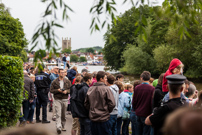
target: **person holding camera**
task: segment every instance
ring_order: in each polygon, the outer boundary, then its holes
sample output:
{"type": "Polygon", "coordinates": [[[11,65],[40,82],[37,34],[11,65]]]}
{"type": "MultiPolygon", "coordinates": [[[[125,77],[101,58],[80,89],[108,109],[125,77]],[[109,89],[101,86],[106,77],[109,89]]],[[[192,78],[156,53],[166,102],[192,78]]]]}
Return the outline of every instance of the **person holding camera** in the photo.
{"type": "Polygon", "coordinates": [[[61,134],[61,131],[66,131],[65,127],[66,121],[66,117],[65,117],[68,100],[68,95],[70,92],[71,82],[67,79],[65,77],[65,73],[64,69],[59,69],[59,77],[52,82],[51,85],[50,92],[54,94],[56,115],[56,129],[58,134],[61,134]]]}

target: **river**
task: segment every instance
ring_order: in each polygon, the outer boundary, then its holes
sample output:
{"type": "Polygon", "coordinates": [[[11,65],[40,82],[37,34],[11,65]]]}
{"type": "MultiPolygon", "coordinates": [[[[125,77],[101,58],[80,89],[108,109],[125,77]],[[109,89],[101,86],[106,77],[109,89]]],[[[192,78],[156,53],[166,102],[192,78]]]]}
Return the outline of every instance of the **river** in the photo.
{"type": "MultiPolygon", "coordinates": [[[[106,66],[77,66],[78,72],[81,73],[81,70],[84,68],[88,69],[90,72],[91,73],[95,71],[104,71],[104,67],[106,66]]],[[[139,76],[125,75],[124,78],[124,82],[134,84],[132,83],[136,80],[139,80],[140,79],[139,76]]],[[[195,80],[191,80],[195,85],[197,89],[198,90],[202,90],[202,80],[198,80],[194,79],[195,80]]],[[[116,71],[106,71],[109,72],[112,74],[115,74],[119,72],[116,71]]],[[[158,78],[152,77],[156,79],[158,78]]]]}

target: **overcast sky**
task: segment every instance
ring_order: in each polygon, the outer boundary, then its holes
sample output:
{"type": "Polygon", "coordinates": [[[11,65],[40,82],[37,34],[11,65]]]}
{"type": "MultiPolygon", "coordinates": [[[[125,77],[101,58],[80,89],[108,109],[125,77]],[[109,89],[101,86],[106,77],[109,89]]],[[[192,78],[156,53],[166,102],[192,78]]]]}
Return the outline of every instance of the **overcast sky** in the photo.
{"type": "MultiPolygon", "coordinates": [[[[65,0],[68,6],[69,5],[75,12],[73,13],[69,13],[70,17],[71,20],[62,24],[65,26],[63,29],[59,29],[56,31],[58,36],[61,38],[58,42],[58,43],[61,48],[62,44],[62,37],[67,37],[72,39],[72,50],[80,48],[98,46],[104,47],[104,43],[103,36],[105,33],[107,29],[105,28],[103,29],[99,32],[94,32],[91,36],[89,28],[91,23],[91,19],[92,15],[89,12],[90,8],[92,5],[94,0],[65,0]]],[[[25,34],[26,34],[26,38],[30,41],[35,29],[41,18],[41,14],[45,11],[46,5],[41,2],[39,1],[41,0],[0,0],[0,2],[2,1],[5,5],[5,6],[10,8],[11,15],[15,18],[19,18],[23,26],[25,34]]],[[[117,0],[115,1],[119,2],[117,8],[117,13],[116,15],[123,13],[127,10],[131,8],[131,4],[125,3],[127,4],[122,5],[123,0],[117,0]]],[[[163,0],[157,0],[161,3],[162,3],[163,0]]],[[[30,44],[28,48],[31,48],[30,44]]]]}

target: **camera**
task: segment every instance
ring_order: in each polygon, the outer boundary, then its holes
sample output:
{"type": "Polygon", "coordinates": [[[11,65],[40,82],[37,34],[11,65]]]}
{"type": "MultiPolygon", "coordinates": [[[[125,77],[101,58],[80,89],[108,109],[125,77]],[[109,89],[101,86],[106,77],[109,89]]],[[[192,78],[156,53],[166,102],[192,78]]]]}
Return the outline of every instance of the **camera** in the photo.
{"type": "Polygon", "coordinates": [[[64,89],[64,88],[60,90],[62,91],[66,90],[64,89]]]}

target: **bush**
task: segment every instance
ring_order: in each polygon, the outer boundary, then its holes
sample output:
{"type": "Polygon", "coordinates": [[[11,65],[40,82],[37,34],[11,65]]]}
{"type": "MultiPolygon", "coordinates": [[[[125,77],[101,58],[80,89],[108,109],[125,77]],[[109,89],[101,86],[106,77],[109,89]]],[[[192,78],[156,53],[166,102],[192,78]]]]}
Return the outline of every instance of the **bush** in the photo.
{"type": "Polygon", "coordinates": [[[155,73],[155,62],[152,56],[145,52],[139,47],[133,46],[135,45],[130,45],[123,53],[123,57],[125,61],[125,65],[121,70],[122,72],[126,72],[130,74],[140,74],[144,71],[150,71],[152,74],[155,73]]]}
{"type": "Polygon", "coordinates": [[[1,76],[0,83],[0,129],[3,128],[10,126],[12,126],[16,124],[18,120],[20,112],[20,108],[22,104],[23,96],[24,83],[23,72],[23,64],[21,59],[17,57],[9,56],[1,56],[0,54],[0,78],[1,76]]]}

